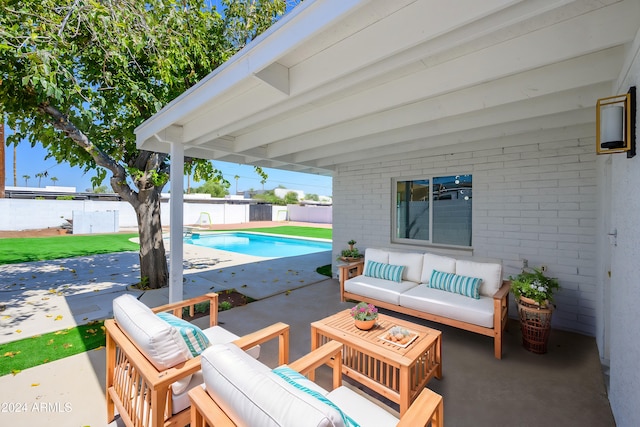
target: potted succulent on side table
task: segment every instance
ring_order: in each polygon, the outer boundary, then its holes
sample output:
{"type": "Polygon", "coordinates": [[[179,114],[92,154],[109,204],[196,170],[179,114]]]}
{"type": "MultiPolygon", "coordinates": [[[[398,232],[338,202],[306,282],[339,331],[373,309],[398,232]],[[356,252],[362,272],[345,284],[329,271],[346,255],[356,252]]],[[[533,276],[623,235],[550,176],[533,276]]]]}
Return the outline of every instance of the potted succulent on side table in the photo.
{"type": "Polygon", "coordinates": [[[511,283],[511,290],[517,302],[524,347],[531,352],[542,354],[547,352],[547,345],[551,327],[551,319],[553,308],[553,293],[559,289],[558,279],[547,277],[541,268],[534,268],[529,271],[524,270],[515,277],[510,277],[511,283]]]}
{"type": "Polygon", "coordinates": [[[355,246],[354,246],[357,242],[353,239],[348,241],[349,249],[342,250],[340,255],[337,259],[347,262],[351,262],[356,261],[362,258],[363,256],[355,246]]]}
{"type": "Polygon", "coordinates": [[[360,302],[351,309],[350,314],[354,318],[355,326],[359,329],[364,330],[368,330],[372,329],[375,325],[376,321],[378,317],[378,309],[372,304],[364,302],[360,302]]]}

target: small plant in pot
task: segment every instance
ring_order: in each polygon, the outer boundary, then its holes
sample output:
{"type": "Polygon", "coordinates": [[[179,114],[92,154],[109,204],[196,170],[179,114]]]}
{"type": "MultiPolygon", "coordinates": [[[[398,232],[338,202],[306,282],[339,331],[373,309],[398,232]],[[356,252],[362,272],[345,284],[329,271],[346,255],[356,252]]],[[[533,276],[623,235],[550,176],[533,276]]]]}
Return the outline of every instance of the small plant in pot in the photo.
{"type": "Polygon", "coordinates": [[[378,317],[378,309],[372,304],[364,302],[359,302],[351,309],[350,313],[353,318],[355,322],[355,326],[359,329],[368,330],[375,326],[376,320],[378,317]]]}
{"type": "Polygon", "coordinates": [[[337,258],[340,260],[349,262],[358,260],[364,256],[364,255],[360,253],[358,249],[354,246],[357,242],[353,239],[348,241],[349,249],[342,250],[340,256],[337,258]]]}

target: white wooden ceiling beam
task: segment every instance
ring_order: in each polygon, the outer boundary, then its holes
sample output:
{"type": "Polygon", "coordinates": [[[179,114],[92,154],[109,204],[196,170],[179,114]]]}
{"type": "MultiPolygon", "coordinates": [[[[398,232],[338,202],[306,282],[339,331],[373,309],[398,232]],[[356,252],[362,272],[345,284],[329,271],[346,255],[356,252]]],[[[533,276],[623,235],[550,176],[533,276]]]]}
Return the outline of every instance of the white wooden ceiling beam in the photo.
{"type": "Polygon", "coordinates": [[[547,27],[517,38],[413,74],[395,79],[383,85],[370,88],[356,95],[343,98],[329,105],[320,106],[304,114],[292,114],[281,120],[266,124],[258,130],[240,135],[236,141],[238,151],[303,134],[313,129],[325,128],[339,122],[345,122],[382,111],[504,77],[614,46],[629,38],[630,28],[637,28],[637,23],[633,17],[622,19],[610,9],[617,8],[613,6],[587,15],[574,18],[560,26],[547,27]]]}
{"type": "MultiPolygon", "coordinates": [[[[357,137],[443,119],[454,116],[514,103],[521,101],[540,102],[542,97],[562,91],[566,93],[573,89],[580,90],[589,85],[613,81],[616,77],[623,58],[624,50],[621,46],[531,71],[437,97],[413,104],[407,105],[381,113],[362,117],[352,121],[310,132],[299,138],[293,138],[270,144],[268,151],[270,156],[274,157],[331,144],[357,137]]],[[[593,101],[594,106],[597,96],[593,101]]]]}

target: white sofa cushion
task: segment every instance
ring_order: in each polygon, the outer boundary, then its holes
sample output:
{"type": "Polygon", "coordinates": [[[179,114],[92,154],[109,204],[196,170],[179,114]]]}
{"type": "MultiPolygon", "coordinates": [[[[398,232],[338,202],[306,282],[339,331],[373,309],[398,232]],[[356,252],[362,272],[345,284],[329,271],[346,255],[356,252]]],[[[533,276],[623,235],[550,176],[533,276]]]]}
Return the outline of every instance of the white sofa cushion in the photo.
{"type": "Polygon", "coordinates": [[[407,281],[403,281],[399,283],[388,280],[375,278],[361,275],[345,281],[344,287],[346,292],[354,293],[366,298],[370,298],[398,305],[400,294],[414,287],[419,286],[416,282],[407,281]]]}
{"type": "Polygon", "coordinates": [[[421,281],[421,276],[423,265],[423,254],[418,253],[389,252],[389,264],[405,266],[402,278],[405,280],[412,281],[418,283],[421,281]]]}
{"type": "Polygon", "coordinates": [[[373,261],[383,263],[389,263],[389,252],[381,249],[371,248],[367,248],[365,251],[365,267],[367,261],[373,261]]]}
{"type": "Polygon", "coordinates": [[[434,269],[435,270],[445,273],[456,273],[456,259],[454,258],[428,253],[423,254],[423,263],[420,281],[422,283],[428,284],[434,269]]]}
{"type": "Polygon", "coordinates": [[[479,290],[480,295],[491,297],[499,290],[502,284],[502,265],[497,263],[477,262],[466,260],[457,260],[455,273],[459,275],[466,276],[477,277],[482,279],[482,283],[479,290]]]}
{"type": "Polygon", "coordinates": [[[340,413],[336,410],[312,396],[296,388],[275,374],[265,365],[252,358],[233,344],[217,344],[210,347],[202,353],[202,370],[207,391],[234,422],[238,425],[269,427],[284,426],[335,427],[344,425],[340,413]]]}
{"type": "Polygon", "coordinates": [[[114,318],[119,326],[158,370],[167,369],[192,358],[190,351],[178,331],[173,327],[158,317],[145,305],[129,294],[125,294],[114,299],[113,304],[114,318]]]}
{"type": "Polygon", "coordinates": [[[471,298],[458,294],[431,288],[425,285],[419,285],[405,292],[399,296],[399,305],[405,307],[460,321],[477,325],[484,327],[493,328],[493,298],[482,296],[478,299],[471,298]]]}

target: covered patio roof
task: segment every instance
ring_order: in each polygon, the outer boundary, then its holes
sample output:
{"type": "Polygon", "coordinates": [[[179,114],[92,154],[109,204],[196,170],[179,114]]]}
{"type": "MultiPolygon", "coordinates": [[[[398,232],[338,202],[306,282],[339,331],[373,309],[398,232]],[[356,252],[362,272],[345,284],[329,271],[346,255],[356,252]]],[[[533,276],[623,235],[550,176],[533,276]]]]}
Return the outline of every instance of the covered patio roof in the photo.
{"type": "Polygon", "coordinates": [[[382,158],[400,151],[406,153],[521,134],[523,143],[532,132],[539,139],[562,132],[594,137],[595,99],[611,95],[625,68],[625,55],[640,26],[640,3],[636,0],[569,1],[565,0],[458,0],[445,2],[433,0],[306,0],[233,58],[136,129],[138,148],[170,153],[172,143],[182,145],[186,156],[326,175],[353,160],[382,158]]]}

